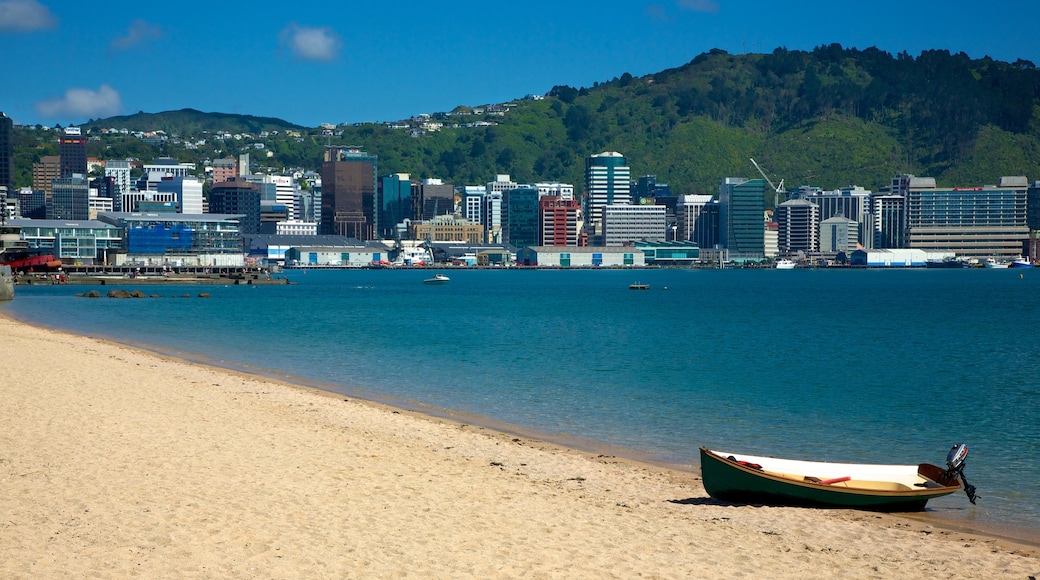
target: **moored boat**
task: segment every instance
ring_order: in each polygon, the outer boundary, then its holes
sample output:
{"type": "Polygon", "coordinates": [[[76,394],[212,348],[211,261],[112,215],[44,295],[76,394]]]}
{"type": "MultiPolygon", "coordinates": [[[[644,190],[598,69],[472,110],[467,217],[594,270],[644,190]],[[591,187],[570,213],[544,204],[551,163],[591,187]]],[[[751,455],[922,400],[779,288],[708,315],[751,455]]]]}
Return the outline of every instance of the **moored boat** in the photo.
{"type": "Polygon", "coordinates": [[[1015,268],[1034,268],[1034,264],[1026,258],[1020,256],[1011,262],[1010,267],[1015,268]]]}
{"type": "Polygon", "coordinates": [[[1007,262],[1003,261],[999,261],[993,258],[989,258],[985,260],[984,265],[985,268],[996,269],[1006,269],[1011,265],[1007,262]]]}
{"type": "Polygon", "coordinates": [[[425,279],[424,282],[426,284],[444,284],[450,281],[450,278],[444,274],[438,273],[431,278],[425,279]]]}
{"type": "Polygon", "coordinates": [[[926,260],[925,264],[926,268],[963,268],[968,267],[966,263],[958,259],[950,257],[940,259],[932,259],[926,260]]]}
{"type": "Polygon", "coordinates": [[[636,282],[629,285],[629,290],[649,290],[651,285],[639,282],[636,282]]]}
{"type": "Polygon", "coordinates": [[[796,267],[796,263],[789,259],[784,258],[779,260],[775,264],[775,268],[784,270],[789,269],[793,269],[796,267]]]}
{"type": "Polygon", "coordinates": [[[950,494],[964,488],[970,500],[975,503],[975,489],[967,483],[962,473],[968,447],[961,445],[952,448],[947,459],[947,470],[932,464],[904,465],[833,463],[786,459],[733,453],[700,448],[703,485],[710,497],[735,503],[864,509],[876,511],[922,511],[929,500],[950,494]]]}

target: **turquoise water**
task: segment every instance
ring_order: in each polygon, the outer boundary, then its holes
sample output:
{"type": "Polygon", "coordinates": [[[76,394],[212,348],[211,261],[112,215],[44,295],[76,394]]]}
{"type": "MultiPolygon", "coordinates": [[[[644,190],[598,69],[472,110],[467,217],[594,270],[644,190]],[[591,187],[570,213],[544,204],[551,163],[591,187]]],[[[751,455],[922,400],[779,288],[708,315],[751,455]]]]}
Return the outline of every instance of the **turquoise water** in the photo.
{"type": "Polygon", "coordinates": [[[966,523],[1009,525],[1040,532],[1040,379],[1040,271],[972,270],[835,270],[451,271],[449,285],[424,286],[428,271],[324,271],[287,273],[298,284],[287,286],[143,287],[166,298],[139,300],[90,300],[73,297],[90,286],[20,286],[15,301],[2,306],[9,315],[34,323],[151,346],[186,357],[298,378],[348,395],[387,400],[406,406],[444,409],[537,432],[554,439],[623,448],[640,457],[676,464],[695,464],[699,445],[758,454],[847,462],[942,463],[951,444],[963,442],[970,448],[966,472],[982,498],[974,508],[961,493],[929,503],[934,516],[966,523]],[[651,284],[649,292],[627,290],[635,280],[651,284]],[[169,297],[208,291],[211,299],[169,297]]]}

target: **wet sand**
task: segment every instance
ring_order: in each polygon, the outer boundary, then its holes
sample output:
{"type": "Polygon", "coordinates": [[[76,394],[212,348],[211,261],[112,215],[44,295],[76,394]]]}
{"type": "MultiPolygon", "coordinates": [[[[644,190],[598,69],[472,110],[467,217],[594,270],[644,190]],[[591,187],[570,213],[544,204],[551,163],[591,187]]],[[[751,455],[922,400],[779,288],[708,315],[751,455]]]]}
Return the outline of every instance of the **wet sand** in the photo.
{"type": "Polygon", "coordinates": [[[118,344],[41,329],[0,316],[0,578],[80,577],[295,577],[674,578],[841,576],[855,578],[1026,578],[1040,575],[1040,553],[1035,546],[942,527],[923,519],[850,511],[724,505],[707,497],[696,474],[586,452],[246,374],[190,363],[118,344]]]}

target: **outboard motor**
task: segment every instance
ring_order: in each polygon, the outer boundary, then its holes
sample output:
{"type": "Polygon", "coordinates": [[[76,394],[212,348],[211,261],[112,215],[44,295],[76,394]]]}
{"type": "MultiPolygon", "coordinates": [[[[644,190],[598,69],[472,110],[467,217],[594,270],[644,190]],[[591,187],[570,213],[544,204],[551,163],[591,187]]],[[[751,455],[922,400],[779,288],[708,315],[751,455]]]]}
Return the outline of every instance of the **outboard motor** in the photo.
{"type": "Polygon", "coordinates": [[[964,474],[965,462],[968,451],[966,444],[955,444],[949,452],[946,461],[948,469],[946,471],[948,477],[953,478],[959,478],[963,484],[964,490],[969,500],[972,504],[976,504],[976,490],[975,486],[969,484],[964,474]]]}

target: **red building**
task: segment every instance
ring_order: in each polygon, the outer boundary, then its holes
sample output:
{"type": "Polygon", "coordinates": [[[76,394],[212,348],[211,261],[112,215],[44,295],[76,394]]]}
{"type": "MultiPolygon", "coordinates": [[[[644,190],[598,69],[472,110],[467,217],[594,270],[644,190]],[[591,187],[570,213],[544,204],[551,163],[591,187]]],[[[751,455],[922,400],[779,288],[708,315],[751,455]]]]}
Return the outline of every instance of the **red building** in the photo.
{"type": "Polygon", "coordinates": [[[566,199],[556,196],[543,196],[539,201],[539,223],[541,227],[540,246],[579,246],[578,218],[581,206],[580,201],[573,199],[566,199]]]}

